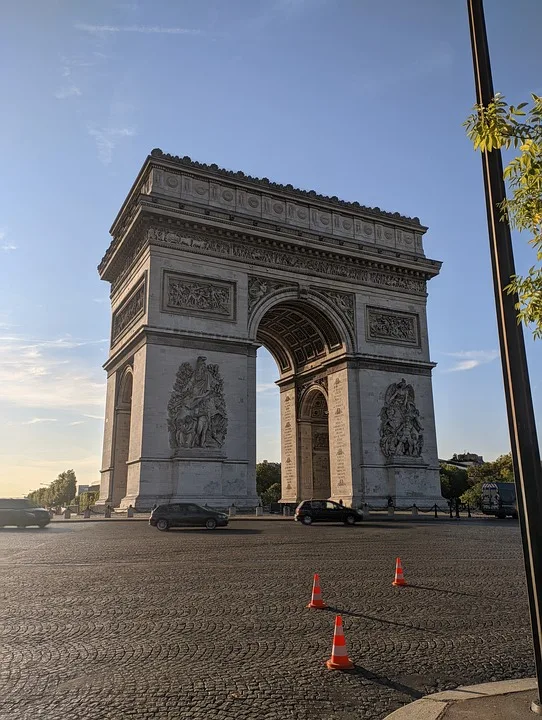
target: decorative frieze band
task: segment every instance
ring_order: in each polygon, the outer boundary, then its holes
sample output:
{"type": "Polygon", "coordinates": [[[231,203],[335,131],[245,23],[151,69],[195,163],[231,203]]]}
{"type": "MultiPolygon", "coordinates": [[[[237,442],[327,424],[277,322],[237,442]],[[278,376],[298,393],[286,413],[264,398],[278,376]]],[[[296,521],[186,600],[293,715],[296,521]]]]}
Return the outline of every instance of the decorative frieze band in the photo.
{"type": "Polygon", "coordinates": [[[361,266],[356,263],[329,259],[303,253],[298,249],[290,251],[276,249],[258,245],[252,245],[246,242],[238,242],[213,236],[172,230],[158,227],[149,227],[146,232],[147,242],[182,248],[189,251],[244,261],[265,266],[341,279],[358,283],[421,295],[425,295],[426,289],[425,280],[396,273],[375,270],[361,266]]]}
{"type": "Polygon", "coordinates": [[[395,343],[419,347],[420,343],[419,332],[419,316],[411,313],[406,313],[373,307],[367,307],[366,324],[366,329],[367,339],[371,341],[389,343],[395,343]]]}
{"type": "Polygon", "coordinates": [[[146,277],[144,276],[134,291],[121,304],[118,309],[114,311],[112,318],[112,331],[111,344],[114,344],[124,332],[136,322],[145,313],[146,283],[146,277]]]}
{"type": "Polygon", "coordinates": [[[235,320],[235,283],[216,281],[210,282],[205,278],[200,278],[196,276],[186,275],[165,271],[163,275],[162,292],[162,311],[194,315],[204,315],[209,318],[214,318],[224,320],[235,320]]]}

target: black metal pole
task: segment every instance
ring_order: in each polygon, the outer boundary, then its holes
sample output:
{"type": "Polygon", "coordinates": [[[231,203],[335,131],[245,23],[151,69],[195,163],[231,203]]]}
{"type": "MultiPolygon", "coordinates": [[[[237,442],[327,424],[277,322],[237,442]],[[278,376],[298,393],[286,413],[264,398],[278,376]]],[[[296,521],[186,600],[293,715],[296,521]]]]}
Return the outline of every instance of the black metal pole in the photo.
{"type": "MultiPolygon", "coordinates": [[[[482,153],[483,172],[500,348],[519,515],[521,527],[539,696],[542,690],[542,534],[539,526],[542,515],[542,471],[526,357],[522,326],[517,324],[516,295],[508,295],[504,290],[515,270],[510,228],[507,220],[502,220],[499,204],[506,198],[501,153],[497,150],[482,153]]],[[[482,0],[467,0],[470,28],[477,103],[487,107],[494,95],[482,0]]],[[[542,705],[539,699],[531,704],[532,711],[542,715],[542,705]]]]}

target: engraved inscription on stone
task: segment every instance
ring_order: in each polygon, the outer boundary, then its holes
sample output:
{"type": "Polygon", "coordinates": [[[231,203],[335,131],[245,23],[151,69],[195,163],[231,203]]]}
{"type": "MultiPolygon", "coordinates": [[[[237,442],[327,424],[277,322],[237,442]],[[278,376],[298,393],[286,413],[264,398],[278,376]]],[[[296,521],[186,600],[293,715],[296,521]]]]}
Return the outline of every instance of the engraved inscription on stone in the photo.
{"type": "Polygon", "coordinates": [[[295,440],[296,426],[295,390],[286,390],[281,403],[281,428],[282,442],[281,453],[283,458],[282,473],[284,486],[288,495],[295,494],[297,487],[296,444],[295,440]]]}
{"type": "Polygon", "coordinates": [[[221,448],[225,440],[228,422],[222,378],[217,364],[207,364],[205,357],[199,356],[194,367],[187,361],[179,367],[168,407],[168,425],[170,446],[175,456],[181,449],[202,448],[221,448]]]}
{"type": "Polygon", "coordinates": [[[419,345],[419,334],[418,330],[419,324],[417,314],[399,313],[378,308],[367,307],[367,339],[372,340],[405,344],[416,346],[419,345]]]}
{"type": "Polygon", "coordinates": [[[415,403],[415,395],[413,387],[402,378],[400,382],[394,383],[389,386],[385,394],[384,405],[380,413],[380,446],[383,454],[388,458],[398,456],[417,457],[421,456],[424,442],[423,431],[420,421],[420,414],[415,403]]]}
{"type": "Polygon", "coordinates": [[[347,455],[345,452],[348,446],[349,430],[349,423],[347,415],[347,386],[343,379],[337,374],[331,384],[331,389],[329,401],[330,408],[329,427],[331,436],[330,441],[330,455],[333,460],[332,471],[332,485],[340,488],[344,487],[347,479],[347,455]]]}
{"type": "Polygon", "coordinates": [[[163,283],[163,310],[167,311],[180,312],[184,314],[202,314],[206,316],[229,320],[234,319],[235,315],[235,284],[224,282],[210,282],[202,278],[165,272],[163,283]]]}
{"type": "Polygon", "coordinates": [[[129,327],[135,323],[137,319],[143,315],[145,311],[145,290],[146,284],[144,279],[133,293],[129,296],[113,314],[112,321],[112,343],[114,343],[129,327]]]}

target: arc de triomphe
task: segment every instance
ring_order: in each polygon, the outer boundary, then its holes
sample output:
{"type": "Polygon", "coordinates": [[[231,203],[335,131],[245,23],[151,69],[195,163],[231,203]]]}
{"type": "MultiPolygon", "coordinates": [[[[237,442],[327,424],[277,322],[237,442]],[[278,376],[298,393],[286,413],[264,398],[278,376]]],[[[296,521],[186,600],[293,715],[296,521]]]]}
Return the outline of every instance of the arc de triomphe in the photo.
{"type": "Polygon", "coordinates": [[[256,437],[256,349],[263,344],[275,358],[280,374],[282,501],[293,502],[313,497],[340,499],[347,504],[384,504],[390,495],[400,504],[428,505],[441,501],[426,315],[426,282],[439,273],[440,263],[425,257],[421,240],[426,228],[414,219],[284,186],[152,150],[111,228],[113,239],[98,269],[102,279],[111,283],[111,348],[105,367],[108,375],[100,502],[146,509],[156,502],[186,499],[219,507],[254,507],[258,501],[255,485],[256,437]]]}

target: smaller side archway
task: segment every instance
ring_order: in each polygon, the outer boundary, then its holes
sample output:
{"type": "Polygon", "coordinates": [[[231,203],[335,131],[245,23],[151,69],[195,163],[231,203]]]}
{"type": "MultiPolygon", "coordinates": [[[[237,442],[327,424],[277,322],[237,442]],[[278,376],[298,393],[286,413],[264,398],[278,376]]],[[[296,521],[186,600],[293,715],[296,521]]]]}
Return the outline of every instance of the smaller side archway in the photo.
{"type": "Polygon", "coordinates": [[[329,436],[328,409],[327,397],[321,386],[315,385],[307,390],[301,400],[299,412],[298,425],[300,469],[300,499],[328,499],[331,494],[329,436]]]}
{"type": "Polygon", "coordinates": [[[127,478],[128,468],[127,463],[129,458],[133,380],[133,371],[130,365],[123,372],[120,379],[117,401],[115,411],[114,438],[113,471],[111,494],[111,502],[114,507],[119,506],[127,491],[127,478]]]}

